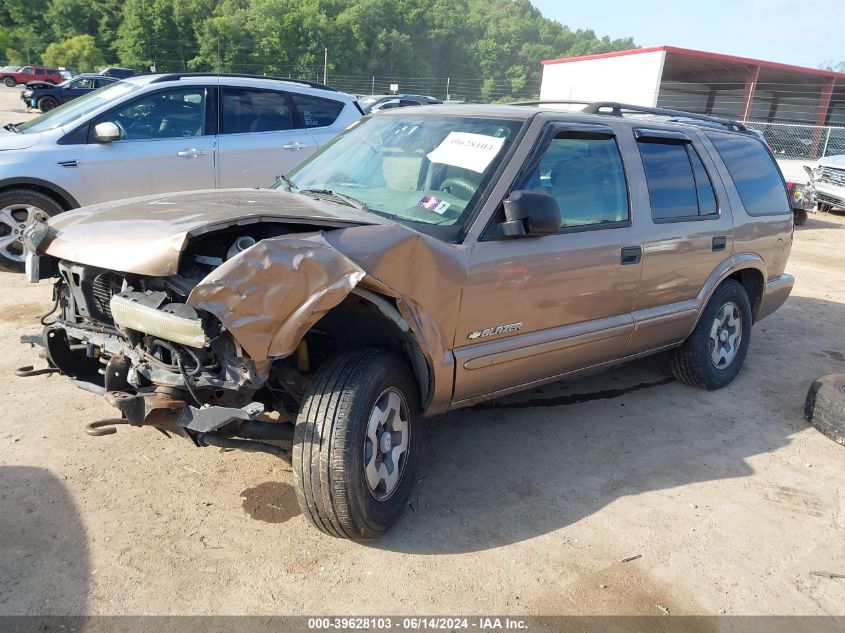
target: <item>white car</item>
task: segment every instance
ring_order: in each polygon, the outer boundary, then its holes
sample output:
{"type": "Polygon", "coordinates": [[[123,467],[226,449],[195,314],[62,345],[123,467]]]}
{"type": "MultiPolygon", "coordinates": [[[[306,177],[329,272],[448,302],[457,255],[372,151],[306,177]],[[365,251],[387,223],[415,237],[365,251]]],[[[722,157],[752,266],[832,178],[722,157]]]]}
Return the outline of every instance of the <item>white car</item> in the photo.
{"type": "Polygon", "coordinates": [[[0,269],[23,271],[22,232],[29,223],[69,209],[100,202],[150,194],[202,189],[269,186],[278,176],[290,170],[363,115],[352,96],[309,82],[250,76],[187,73],[137,76],[104,87],[23,124],[8,124],[0,134],[0,269]]]}
{"type": "Polygon", "coordinates": [[[845,154],[821,158],[818,162],[818,167],[815,171],[815,179],[814,183],[819,210],[827,211],[833,209],[845,209],[845,154]]]}

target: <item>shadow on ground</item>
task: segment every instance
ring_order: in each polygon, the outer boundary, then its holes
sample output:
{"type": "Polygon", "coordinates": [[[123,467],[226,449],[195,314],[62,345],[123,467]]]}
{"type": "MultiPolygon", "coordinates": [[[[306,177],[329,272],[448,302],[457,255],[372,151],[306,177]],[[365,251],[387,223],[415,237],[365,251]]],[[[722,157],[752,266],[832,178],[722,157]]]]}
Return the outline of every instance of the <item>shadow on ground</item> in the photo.
{"type": "Polygon", "coordinates": [[[40,468],[17,466],[2,466],[0,470],[0,615],[82,614],[86,611],[89,577],[89,559],[84,528],[80,516],[66,487],[50,472],[40,468]]]}
{"type": "Polygon", "coordinates": [[[845,314],[845,306],[832,302],[794,296],[783,309],[782,315],[754,326],[751,352],[742,373],[732,385],[717,392],[707,392],[673,382],[664,356],[656,356],[569,384],[560,383],[433,419],[424,429],[423,461],[412,503],[397,526],[373,547],[415,553],[459,553],[494,548],[552,532],[599,511],[618,498],[700,482],[752,475],[747,458],[787,446],[791,434],[806,428],[800,412],[807,387],[817,376],[843,369],[845,362],[837,360],[845,345],[837,343],[836,329],[816,337],[813,330],[839,321],[845,314]],[[788,394],[790,407],[783,408],[783,394],[788,394]]]}

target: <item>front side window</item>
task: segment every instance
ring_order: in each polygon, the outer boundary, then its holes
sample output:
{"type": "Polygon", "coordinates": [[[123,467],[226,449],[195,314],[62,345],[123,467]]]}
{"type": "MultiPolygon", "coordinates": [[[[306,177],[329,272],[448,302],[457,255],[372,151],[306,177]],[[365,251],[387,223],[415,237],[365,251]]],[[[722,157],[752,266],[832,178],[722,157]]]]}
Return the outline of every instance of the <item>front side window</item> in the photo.
{"type": "Polygon", "coordinates": [[[205,87],[194,87],[174,90],[165,90],[147,95],[106,115],[103,120],[114,122],[121,131],[121,140],[163,139],[170,138],[203,136],[205,124],[205,87]]]}
{"type": "Polygon", "coordinates": [[[221,116],[221,134],[235,134],[291,130],[296,128],[286,93],[273,91],[225,87],[222,90],[221,116]]]}
{"type": "Polygon", "coordinates": [[[34,75],[35,73],[33,68],[29,67],[25,68],[21,71],[23,74],[34,75]]]}
{"type": "Polygon", "coordinates": [[[614,137],[608,135],[562,132],[552,140],[538,164],[516,188],[545,193],[555,198],[560,209],[562,229],[625,222],[629,221],[629,210],[627,185],[620,153],[614,137]]]}
{"type": "Polygon", "coordinates": [[[718,207],[712,184],[704,166],[696,151],[689,142],[660,139],[642,138],[637,142],[645,171],[652,212],[652,218],[656,221],[668,221],[684,219],[696,219],[709,216],[718,216],[718,207]]]}
{"type": "Polygon", "coordinates": [[[91,78],[82,78],[84,79],[79,79],[71,83],[69,87],[73,89],[94,89],[94,80],[91,78]]]}
{"type": "Polygon", "coordinates": [[[142,89],[139,85],[127,82],[112,83],[101,89],[84,95],[18,126],[16,130],[26,133],[42,132],[60,127],[75,125],[84,122],[86,117],[114,102],[142,89]]]}
{"type": "Polygon", "coordinates": [[[321,98],[308,95],[294,93],[291,95],[295,105],[306,128],[313,128],[329,126],[333,124],[337,119],[344,107],[343,103],[330,99],[321,98]]]}
{"type": "MultiPolygon", "coordinates": [[[[293,190],[317,197],[328,195],[320,192],[335,192],[358,200],[374,213],[414,225],[418,229],[450,241],[457,240],[462,228],[474,212],[483,191],[511,146],[524,121],[454,116],[378,116],[355,124],[290,173],[288,178],[293,190]]],[[[286,187],[283,180],[273,186],[286,187]]]]}
{"type": "Polygon", "coordinates": [[[708,133],[708,136],[725,164],[735,185],[745,209],[750,215],[789,214],[791,210],[782,177],[772,156],[758,139],[736,134],[708,133]]]}

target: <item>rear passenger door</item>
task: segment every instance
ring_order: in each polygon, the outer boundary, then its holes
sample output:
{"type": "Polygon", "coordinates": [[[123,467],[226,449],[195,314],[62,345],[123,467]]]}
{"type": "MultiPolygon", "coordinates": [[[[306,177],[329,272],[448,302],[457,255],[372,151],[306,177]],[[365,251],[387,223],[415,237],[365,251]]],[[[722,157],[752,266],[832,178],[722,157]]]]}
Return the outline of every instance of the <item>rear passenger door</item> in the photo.
{"type": "Polygon", "coordinates": [[[472,250],[469,270],[462,297],[455,340],[456,373],[455,402],[522,386],[618,358],[624,353],[633,330],[632,312],[640,275],[641,242],[634,228],[625,168],[614,130],[609,126],[561,123],[549,125],[534,157],[529,159],[511,189],[542,192],[554,197],[560,207],[562,226],[558,234],[514,239],[493,239],[495,226],[503,220],[502,207],[472,250]]]}
{"type": "Polygon", "coordinates": [[[221,188],[244,187],[268,187],[279,175],[287,172],[313,153],[317,145],[301,120],[288,93],[282,91],[226,86],[220,86],[218,152],[218,183],[221,188]]]}
{"type": "Polygon", "coordinates": [[[644,170],[651,210],[650,217],[644,219],[644,246],[641,281],[634,310],[635,328],[627,354],[634,354],[683,340],[693,328],[697,315],[696,298],[711,275],[722,262],[731,257],[733,249],[733,223],[729,205],[720,192],[724,191],[715,164],[694,130],[688,134],[660,129],[634,128],[634,142],[644,170]]]}

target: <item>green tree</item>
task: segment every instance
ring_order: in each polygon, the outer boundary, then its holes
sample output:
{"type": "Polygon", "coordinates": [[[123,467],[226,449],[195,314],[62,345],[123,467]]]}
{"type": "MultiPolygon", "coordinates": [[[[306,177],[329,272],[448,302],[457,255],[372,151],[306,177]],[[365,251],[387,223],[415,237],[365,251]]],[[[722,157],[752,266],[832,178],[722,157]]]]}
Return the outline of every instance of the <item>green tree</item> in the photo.
{"type": "Polygon", "coordinates": [[[104,64],[105,60],[102,52],[96,45],[94,37],[87,35],[77,35],[62,41],[53,43],[49,45],[43,55],[43,62],[48,65],[70,68],[80,71],[93,71],[104,64]]]}

